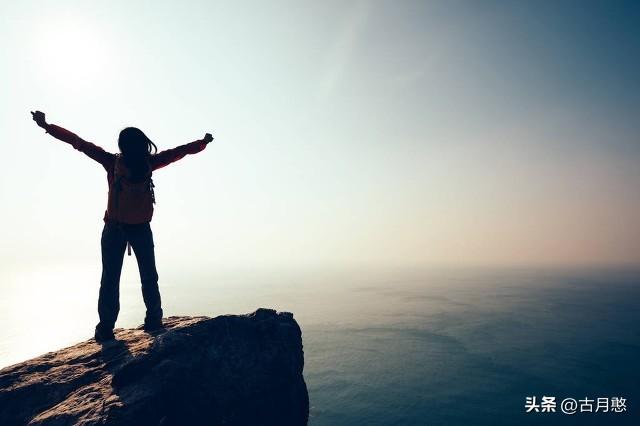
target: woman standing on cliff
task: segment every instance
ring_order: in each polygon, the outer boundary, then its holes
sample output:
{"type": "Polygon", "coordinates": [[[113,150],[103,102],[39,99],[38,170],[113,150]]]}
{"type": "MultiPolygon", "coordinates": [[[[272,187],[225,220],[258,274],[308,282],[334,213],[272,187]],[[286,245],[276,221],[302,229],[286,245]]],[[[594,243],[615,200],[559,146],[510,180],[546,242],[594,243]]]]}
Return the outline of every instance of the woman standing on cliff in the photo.
{"type": "Polygon", "coordinates": [[[98,306],[99,322],[95,330],[95,341],[106,341],[114,338],[113,330],[119,311],[119,284],[125,249],[129,246],[129,256],[132,248],[135,253],[141,278],[143,298],[146,308],[144,329],[148,331],[162,329],[162,312],[155,259],[153,238],[150,223],[153,213],[154,195],[153,191],[152,172],[182,158],[188,154],[194,154],[203,150],[214,138],[208,132],[203,139],[157,153],[157,147],[140,129],[132,127],[125,128],[120,133],[118,141],[120,153],[112,154],[59,126],[47,123],[43,111],[31,112],[34,121],[50,135],[69,144],[103,166],[107,172],[109,188],[107,209],[104,218],[104,226],[101,239],[102,269],[98,306]]]}

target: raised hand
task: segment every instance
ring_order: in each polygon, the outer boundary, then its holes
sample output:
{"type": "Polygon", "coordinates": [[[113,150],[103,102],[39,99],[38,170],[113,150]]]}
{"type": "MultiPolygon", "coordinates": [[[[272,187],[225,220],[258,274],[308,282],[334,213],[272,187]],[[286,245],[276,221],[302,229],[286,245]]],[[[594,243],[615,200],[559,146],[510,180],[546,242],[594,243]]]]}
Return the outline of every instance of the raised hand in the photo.
{"type": "Polygon", "coordinates": [[[213,141],[213,137],[210,133],[206,133],[204,139],[203,139],[205,143],[209,143],[213,141]]]}
{"type": "Polygon", "coordinates": [[[32,117],[34,121],[35,121],[37,125],[43,128],[47,126],[47,124],[45,118],[45,113],[44,113],[40,111],[31,111],[32,117]]]}

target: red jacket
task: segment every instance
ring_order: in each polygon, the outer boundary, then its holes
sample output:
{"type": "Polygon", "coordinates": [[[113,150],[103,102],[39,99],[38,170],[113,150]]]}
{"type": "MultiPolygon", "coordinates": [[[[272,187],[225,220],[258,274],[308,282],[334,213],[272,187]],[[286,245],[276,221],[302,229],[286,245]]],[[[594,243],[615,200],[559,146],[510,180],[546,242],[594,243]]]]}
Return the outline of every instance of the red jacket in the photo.
{"type": "MultiPolygon", "coordinates": [[[[98,146],[90,142],[84,140],[75,134],[59,126],[52,124],[47,124],[45,131],[60,140],[68,143],[102,165],[107,172],[107,178],[110,191],[114,178],[114,171],[116,154],[110,153],[98,146]]],[[[204,140],[198,140],[193,142],[160,152],[150,156],[150,162],[152,171],[166,166],[171,163],[183,158],[188,154],[194,154],[204,150],[207,144],[204,140]]],[[[104,220],[107,221],[109,216],[105,210],[104,220]]]]}

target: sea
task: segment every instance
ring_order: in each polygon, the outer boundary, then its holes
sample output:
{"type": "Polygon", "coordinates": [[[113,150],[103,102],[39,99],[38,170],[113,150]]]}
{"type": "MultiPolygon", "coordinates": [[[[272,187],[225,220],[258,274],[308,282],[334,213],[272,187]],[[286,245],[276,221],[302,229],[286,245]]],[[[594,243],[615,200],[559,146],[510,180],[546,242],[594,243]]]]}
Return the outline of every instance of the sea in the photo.
{"type": "MultiPolygon", "coordinates": [[[[248,313],[261,306],[291,312],[302,328],[305,361],[304,374],[310,397],[310,426],[366,425],[640,425],[640,268],[516,268],[344,269],[302,268],[294,270],[237,270],[189,272],[178,271],[161,276],[160,283],[165,315],[216,315],[248,313]]],[[[63,265],[38,272],[19,270],[4,275],[0,288],[0,368],[90,338],[97,318],[96,307],[99,271],[95,267],[73,268],[63,265]]],[[[121,312],[117,327],[132,327],[141,324],[145,310],[134,265],[124,272],[121,287],[121,312]]]]}

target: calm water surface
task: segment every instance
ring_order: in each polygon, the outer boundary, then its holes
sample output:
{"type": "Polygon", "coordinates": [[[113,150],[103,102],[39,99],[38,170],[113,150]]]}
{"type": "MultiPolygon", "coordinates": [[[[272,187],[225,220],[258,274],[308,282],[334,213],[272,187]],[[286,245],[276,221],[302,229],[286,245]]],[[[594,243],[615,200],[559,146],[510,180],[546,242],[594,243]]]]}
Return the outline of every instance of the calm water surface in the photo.
{"type": "MultiPolygon", "coordinates": [[[[640,271],[628,270],[468,270],[335,272],[319,271],[195,274],[188,279],[166,276],[160,278],[166,315],[210,315],[249,312],[260,306],[293,312],[303,330],[305,353],[305,377],[311,398],[311,425],[509,425],[513,424],[604,425],[640,424],[640,367],[640,271]],[[577,399],[620,396],[627,399],[627,413],[591,414],[525,413],[525,396],[545,396],[577,399]]],[[[5,366],[90,337],[97,318],[96,310],[98,269],[60,267],[39,271],[6,273],[0,304],[0,366],[5,366]]],[[[130,327],[142,322],[144,310],[134,267],[128,267],[123,275],[121,315],[117,326],[130,327]]]]}

